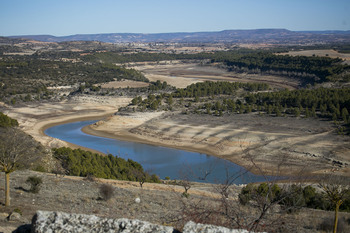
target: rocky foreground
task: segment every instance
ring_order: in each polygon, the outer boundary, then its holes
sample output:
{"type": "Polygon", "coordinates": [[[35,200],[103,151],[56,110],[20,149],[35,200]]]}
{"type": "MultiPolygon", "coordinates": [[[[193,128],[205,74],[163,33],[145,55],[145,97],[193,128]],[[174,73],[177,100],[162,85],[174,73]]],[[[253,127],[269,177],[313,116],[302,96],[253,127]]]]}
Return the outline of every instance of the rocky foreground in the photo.
{"type": "MultiPolygon", "coordinates": [[[[11,207],[3,207],[4,175],[0,173],[0,232],[26,232],[25,230],[31,228],[32,218],[39,211],[58,213],[66,213],[61,216],[77,216],[94,215],[96,219],[115,219],[106,222],[118,222],[121,218],[128,222],[139,221],[170,227],[182,231],[189,220],[184,214],[185,206],[199,205],[203,207],[213,205],[219,196],[216,184],[208,184],[193,183],[189,191],[190,195],[187,199],[182,196],[183,187],[169,184],[143,184],[143,188],[136,182],[99,179],[88,179],[81,177],[56,176],[52,174],[24,170],[11,173],[11,207]],[[25,181],[30,176],[37,176],[42,178],[43,182],[39,192],[35,194],[28,191],[30,187],[25,181]],[[101,184],[109,184],[113,186],[114,194],[109,200],[103,200],[99,191],[101,184]]],[[[319,232],[319,226],[325,221],[332,220],[333,212],[308,209],[303,209],[298,212],[286,216],[284,221],[291,225],[291,231],[283,232],[319,232]]],[[[233,185],[230,190],[230,197],[235,198],[240,191],[241,187],[233,185]]],[[[341,212],[339,217],[344,224],[350,218],[350,214],[341,212]]],[[[43,222],[50,221],[39,217],[43,222]]],[[[67,222],[61,218],[58,222],[67,222]]],[[[47,230],[42,232],[51,232],[47,230]]],[[[51,214],[55,216],[59,214],[51,214]]]]}
{"type": "MultiPolygon", "coordinates": [[[[145,221],[125,219],[126,218],[118,219],[101,218],[94,215],[68,214],[69,213],[58,212],[38,211],[34,217],[31,229],[33,233],[69,232],[109,232],[138,233],[168,233],[179,232],[172,227],[153,224],[145,221]]],[[[230,229],[218,226],[199,224],[189,221],[191,222],[186,223],[183,229],[182,233],[197,233],[201,232],[212,233],[248,233],[248,230],[230,229]]]]}

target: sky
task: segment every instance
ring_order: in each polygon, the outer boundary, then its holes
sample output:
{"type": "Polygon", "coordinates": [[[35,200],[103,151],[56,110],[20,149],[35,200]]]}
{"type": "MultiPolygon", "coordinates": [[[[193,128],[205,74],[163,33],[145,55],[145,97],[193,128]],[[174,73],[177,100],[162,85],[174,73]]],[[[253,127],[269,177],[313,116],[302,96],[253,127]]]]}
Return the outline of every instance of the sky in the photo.
{"type": "Polygon", "coordinates": [[[48,35],[61,36],[79,34],[118,33],[151,33],[217,31],[232,29],[284,28],[294,31],[341,30],[350,30],[350,0],[0,0],[0,36],[27,35],[48,35]]]}

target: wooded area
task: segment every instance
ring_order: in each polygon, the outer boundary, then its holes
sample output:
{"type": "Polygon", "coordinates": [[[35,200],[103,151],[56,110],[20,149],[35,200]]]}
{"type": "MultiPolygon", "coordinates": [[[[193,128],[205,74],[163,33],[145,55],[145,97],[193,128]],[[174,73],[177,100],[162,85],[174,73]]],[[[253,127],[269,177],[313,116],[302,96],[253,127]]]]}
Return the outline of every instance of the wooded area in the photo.
{"type": "Polygon", "coordinates": [[[146,177],[146,182],[151,182],[160,183],[158,176],[149,174],[145,172],[141,165],[138,163],[129,159],[127,160],[110,154],[106,156],[79,149],[74,149],[63,147],[59,148],[53,149],[54,157],[60,161],[64,169],[67,171],[68,175],[77,176],[93,176],[99,178],[114,179],[123,180],[138,181],[146,177]]]}

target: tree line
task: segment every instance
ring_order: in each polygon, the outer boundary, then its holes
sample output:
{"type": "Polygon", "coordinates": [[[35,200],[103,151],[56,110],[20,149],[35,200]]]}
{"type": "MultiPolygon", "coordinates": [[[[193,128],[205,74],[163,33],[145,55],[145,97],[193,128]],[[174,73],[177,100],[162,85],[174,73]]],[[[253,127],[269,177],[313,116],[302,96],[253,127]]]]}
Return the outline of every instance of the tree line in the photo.
{"type": "Polygon", "coordinates": [[[238,89],[242,89],[246,91],[251,91],[251,92],[267,90],[269,89],[269,85],[262,83],[250,83],[228,82],[214,82],[206,81],[204,82],[200,82],[190,85],[185,88],[179,88],[173,93],[173,97],[177,98],[192,97],[204,97],[216,95],[234,95],[238,89]]]}
{"type": "MultiPolygon", "coordinates": [[[[317,57],[278,55],[268,52],[242,53],[223,53],[219,52],[212,60],[212,62],[222,62],[228,66],[230,70],[240,72],[267,73],[299,78],[306,83],[310,83],[330,81],[338,80],[344,72],[349,72],[350,70],[350,66],[342,64],[342,60],[338,58],[321,57],[317,57]]],[[[346,77],[348,78],[350,74],[348,73],[346,77]]]]}
{"type": "Polygon", "coordinates": [[[77,176],[81,176],[85,177],[89,175],[100,178],[111,179],[125,180],[134,181],[140,181],[146,178],[146,182],[152,182],[159,183],[160,181],[157,175],[151,175],[144,171],[142,166],[138,163],[130,159],[126,160],[124,159],[110,154],[106,156],[79,149],[74,149],[63,147],[59,148],[53,149],[53,153],[54,157],[60,161],[64,169],[67,171],[68,175],[77,176]]]}
{"type": "Polygon", "coordinates": [[[343,64],[341,59],[337,58],[322,57],[294,56],[276,54],[271,51],[258,50],[240,49],[227,51],[220,51],[212,53],[182,54],[158,53],[141,53],[123,54],[115,52],[96,53],[82,57],[85,61],[93,62],[116,63],[141,62],[150,61],[154,62],[168,60],[210,60],[211,63],[222,63],[226,65],[229,70],[238,72],[263,73],[287,76],[301,79],[305,84],[319,82],[345,80],[350,80],[350,66],[343,64]]]}
{"type": "Polygon", "coordinates": [[[284,116],[323,118],[337,122],[343,122],[345,127],[341,126],[340,131],[342,134],[345,128],[350,126],[350,88],[322,88],[291,90],[269,91],[269,86],[265,84],[247,83],[213,82],[206,81],[200,83],[192,84],[185,88],[179,88],[170,93],[150,94],[144,99],[140,96],[135,97],[131,103],[131,107],[136,108],[141,111],[149,110],[153,111],[158,110],[173,110],[173,107],[186,108],[185,112],[190,112],[198,114],[208,114],[218,116],[225,114],[236,113],[241,114],[255,112],[279,117],[284,116]]]}
{"type": "MultiPolygon", "coordinates": [[[[149,109],[152,110],[158,110],[164,102],[169,106],[173,105],[176,98],[181,100],[178,102],[183,102],[184,98],[194,98],[193,102],[199,102],[199,97],[212,97],[220,95],[235,95],[236,91],[240,89],[253,92],[258,91],[268,90],[270,88],[269,85],[260,83],[248,83],[226,82],[214,82],[206,81],[189,85],[185,88],[178,88],[170,93],[162,93],[157,95],[153,94],[150,94],[144,99],[140,96],[135,97],[130,104],[139,106],[143,110],[149,109]]],[[[163,85],[162,86],[166,85],[166,83],[160,84],[160,82],[157,86],[163,85]]]]}
{"type": "Polygon", "coordinates": [[[202,108],[218,111],[244,113],[248,113],[254,111],[266,112],[268,115],[274,114],[278,116],[285,114],[293,115],[297,117],[302,115],[307,118],[310,117],[318,117],[331,119],[335,121],[341,120],[346,123],[350,123],[349,113],[350,109],[350,88],[335,89],[333,88],[319,88],[315,89],[304,89],[291,91],[287,90],[272,92],[247,93],[242,99],[226,98],[211,105],[202,105],[202,108]]]}

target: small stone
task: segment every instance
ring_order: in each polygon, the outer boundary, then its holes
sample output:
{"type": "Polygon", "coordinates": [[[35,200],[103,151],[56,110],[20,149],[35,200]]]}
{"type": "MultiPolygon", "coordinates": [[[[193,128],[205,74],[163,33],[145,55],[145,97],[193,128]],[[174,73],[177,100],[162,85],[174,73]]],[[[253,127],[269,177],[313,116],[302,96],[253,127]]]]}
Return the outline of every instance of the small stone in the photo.
{"type": "Polygon", "coordinates": [[[140,203],[141,199],[140,201],[140,198],[136,197],[138,198],[135,198],[135,203],[140,203]]]}
{"type": "Polygon", "coordinates": [[[21,214],[20,214],[16,212],[12,212],[8,217],[8,220],[11,221],[19,221],[21,218],[21,214]]]}

